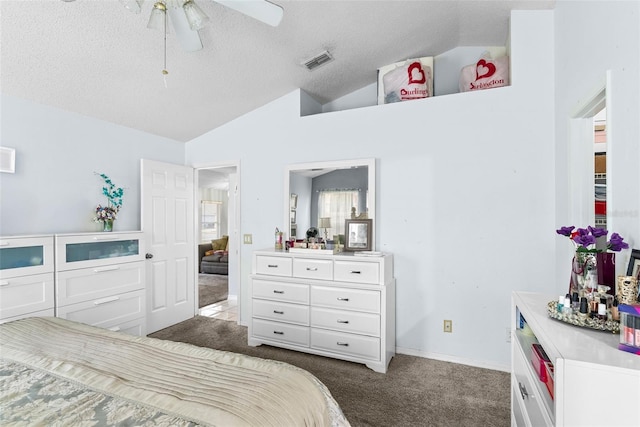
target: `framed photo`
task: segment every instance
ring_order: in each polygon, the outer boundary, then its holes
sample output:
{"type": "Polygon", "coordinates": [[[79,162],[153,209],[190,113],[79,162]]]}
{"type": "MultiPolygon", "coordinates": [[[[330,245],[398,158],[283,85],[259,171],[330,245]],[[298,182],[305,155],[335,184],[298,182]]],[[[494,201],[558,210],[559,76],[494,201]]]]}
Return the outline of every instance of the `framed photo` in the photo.
{"type": "Polygon", "coordinates": [[[298,195],[294,193],[291,193],[290,198],[290,209],[292,210],[296,210],[297,208],[297,203],[298,195]]]}
{"type": "Polygon", "coordinates": [[[291,224],[295,224],[296,222],[296,210],[291,210],[290,212],[290,216],[291,224]]]}
{"type": "Polygon", "coordinates": [[[635,277],[640,282],[640,250],[636,249],[632,249],[632,251],[627,271],[626,275],[635,277]]]}
{"type": "Polygon", "coordinates": [[[345,222],[345,251],[371,251],[372,249],[371,245],[372,239],[372,219],[347,219],[345,222]]]}

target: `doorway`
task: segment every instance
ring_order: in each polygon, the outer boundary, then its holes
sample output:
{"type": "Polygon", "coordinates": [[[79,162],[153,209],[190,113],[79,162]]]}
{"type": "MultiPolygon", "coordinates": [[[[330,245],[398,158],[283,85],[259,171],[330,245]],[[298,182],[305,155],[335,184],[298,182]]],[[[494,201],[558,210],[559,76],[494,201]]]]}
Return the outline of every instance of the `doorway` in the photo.
{"type": "Polygon", "coordinates": [[[198,274],[198,304],[197,311],[199,315],[240,323],[239,308],[238,304],[240,291],[240,272],[239,246],[237,229],[239,208],[238,207],[239,194],[237,181],[238,165],[219,165],[196,169],[196,195],[195,199],[196,223],[196,240],[198,244],[197,268],[198,274]]]}

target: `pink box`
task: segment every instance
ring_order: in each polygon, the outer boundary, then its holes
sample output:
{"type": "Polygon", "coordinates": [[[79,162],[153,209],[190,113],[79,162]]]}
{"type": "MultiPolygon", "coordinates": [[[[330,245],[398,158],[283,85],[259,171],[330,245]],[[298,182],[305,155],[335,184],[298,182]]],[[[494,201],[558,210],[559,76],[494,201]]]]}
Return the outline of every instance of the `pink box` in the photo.
{"type": "Polygon", "coordinates": [[[545,382],[547,381],[547,370],[545,364],[551,362],[544,350],[540,344],[534,343],[532,346],[531,357],[531,361],[535,370],[539,377],[540,381],[545,382]]]}

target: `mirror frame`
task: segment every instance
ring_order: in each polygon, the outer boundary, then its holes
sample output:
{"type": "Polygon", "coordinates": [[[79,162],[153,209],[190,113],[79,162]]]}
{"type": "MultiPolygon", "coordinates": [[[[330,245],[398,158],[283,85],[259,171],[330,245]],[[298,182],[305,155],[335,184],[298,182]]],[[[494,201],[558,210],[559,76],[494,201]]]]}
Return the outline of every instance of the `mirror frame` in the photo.
{"type": "Polygon", "coordinates": [[[332,161],[303,163],[287,165],[285,169],[284,186],[283,224],[287,225],[284,229],[288,229],[291,221],[290,214],[290,177],[292,172],[316,169],[343,169],[366,166],[368,173],[368,219],[372,220],[371,250],[376,250],[376,231],[377,225],[375,220],[376,216],[376,195],[377,191],[376,178],[375,158],[359,159],[332,161]]]}

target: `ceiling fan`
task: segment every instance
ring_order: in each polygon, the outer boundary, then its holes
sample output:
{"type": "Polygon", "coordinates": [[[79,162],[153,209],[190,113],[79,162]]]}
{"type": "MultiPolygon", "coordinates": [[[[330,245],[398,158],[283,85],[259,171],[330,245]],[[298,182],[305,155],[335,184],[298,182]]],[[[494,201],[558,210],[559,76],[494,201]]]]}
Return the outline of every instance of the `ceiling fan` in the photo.
{"type": "MultiPolygon", "coordinates": [[[[198,31],[206,26],[210,19],[193,0],[155,0],[147,27],[166,31],[167,15],[168,15],[177,38],[183,48],[189,52],[200,50],[203,46],[198,31]]],[[[283,16],[283,8],[266,0],[211,0],[274,27],[278,26],[283,16]]],[[[141,13],[144,0],[119,0],[127,9],[135,13],[141,13]]]]}

